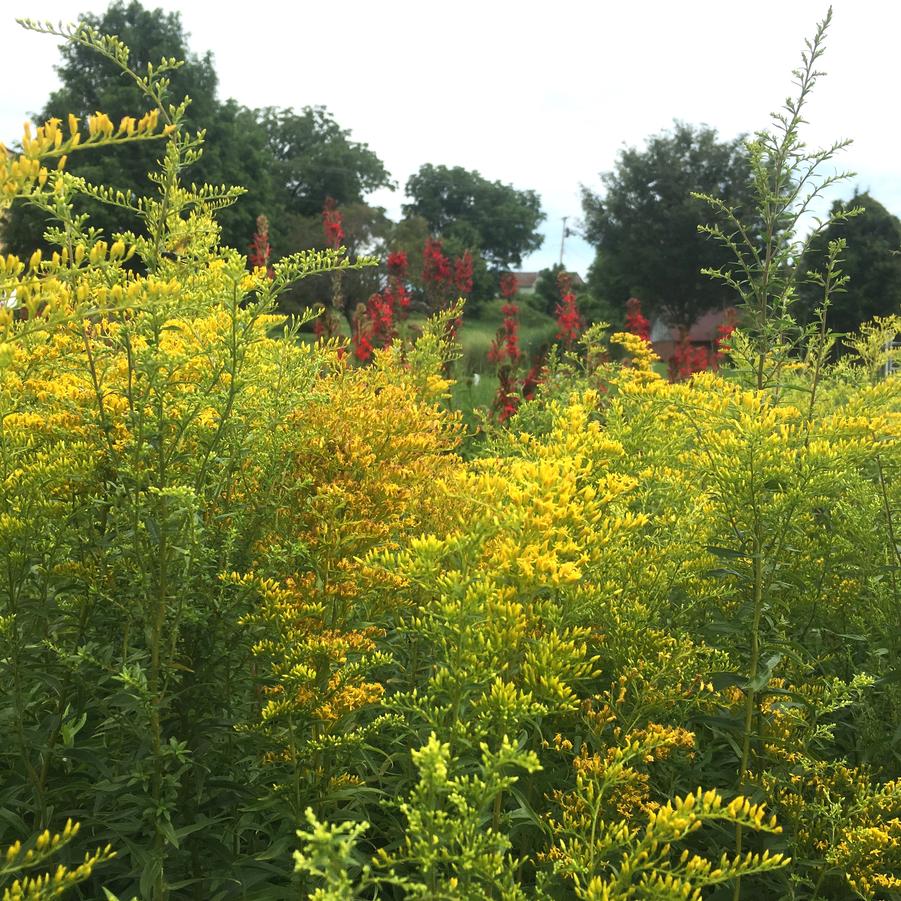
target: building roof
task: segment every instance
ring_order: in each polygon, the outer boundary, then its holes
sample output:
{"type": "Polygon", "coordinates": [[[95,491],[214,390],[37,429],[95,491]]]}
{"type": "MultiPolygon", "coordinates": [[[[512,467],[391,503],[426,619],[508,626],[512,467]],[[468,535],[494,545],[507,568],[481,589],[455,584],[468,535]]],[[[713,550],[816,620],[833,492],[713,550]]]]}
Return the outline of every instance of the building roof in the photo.
{"type": "MultiPolygon", "coordinates": [[[[718,338],[718,328],[732,316],[734,316],[734,311],[726,310],[711,310],[701,315],[690,328],[687,335],[689,343],[712,343],[718,338]]],[[[680,341],[680,328],[669,326],[662,318],[658,317],[653,322],[650,335],[652,343],[667,341],[680,341]]]]}
{"type": "MultiPolygon", "coordinates": [[[[529,289],[534,287],[541,272],[524,272],[512,272],[511,274],[515,277],[518,290],[529,289]]],[[[584,286],[584,281],[578,273],[573,272],[566,273],[571,277],[574,287],[580,287],[584,286]]]]}
{"type": "Polygon", "coordinates": [[[540,273],[538,272],[512,272],[513,275],[516,280],[516,285],[518,290],[526,289],[534,287],[540,273]]]}

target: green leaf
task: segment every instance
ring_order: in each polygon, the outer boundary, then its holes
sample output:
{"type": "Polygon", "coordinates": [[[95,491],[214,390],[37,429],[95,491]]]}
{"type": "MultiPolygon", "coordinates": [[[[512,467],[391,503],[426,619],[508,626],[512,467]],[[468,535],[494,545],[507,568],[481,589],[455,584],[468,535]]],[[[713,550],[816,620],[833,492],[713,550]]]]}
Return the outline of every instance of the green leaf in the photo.
{"type": "Polygon", "coordinates": [[[729,559],[751,559],[752,555],[730,548],[711,545],[704,547],[708,552],[716,556],[729,559]]]}
{"type": "Polygon", "coordinates": [[[755,677],[747,682],[747,689],[753,692],[757,692],[767,685],[772,675],[773,670],[782,659],[782,654],[777,652],[767,657],[760,665],[757,673],[755,677]]]}

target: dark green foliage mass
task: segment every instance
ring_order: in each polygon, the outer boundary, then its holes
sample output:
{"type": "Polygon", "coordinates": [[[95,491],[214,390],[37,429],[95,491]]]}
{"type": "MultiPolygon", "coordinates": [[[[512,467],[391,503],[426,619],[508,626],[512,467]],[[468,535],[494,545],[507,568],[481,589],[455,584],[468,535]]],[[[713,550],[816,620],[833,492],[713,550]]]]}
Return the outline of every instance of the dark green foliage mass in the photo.
{"type": "Polygon", "coordinates": [[[405,215],[423,217],[432,233],[457,247],[480,253],[490,268],[500,269],[520,266],[524,256],[540,247],[543,239],[536,229],[545,217],[538,194],[531,190],[520,190],[499,181],[489,181],[476,172],[459,167],[425,164],[407,181],[406,192],[412,201],[404,206],[405,215]]]}
{"type": "Polygon", "coordinates": [[[750,170],[742,139],[721,142],[715,129],[676,122],[671,130],[649,137],[644,148],[628,147],[620,152],[614,171],[603,174],[603,194],[583,188],[586,238],[598,251],[588,279],[593,293],[620,309],[631,295],[640,298],[648,315],[663,315],[673,324],[689,324],[705,311],[726,305],[732,301],[728,290],[700,273],[701,267],[722,265],[728,261],[728,253],[697,231],[708,215],[703,203],[691,197],[691,192],[713,194],[748,214],[752,208],[750,170]]]}
{"type": "MultiPolygon", "coordinates": [[[[827,323],[834,331],[844,333],[857,330],[860,324],[874,317],[901,312],[901,256],[897,253],[901,246],[901,221],[868,193],[856,194],[848,201],[836,201],[832,208],[833,215],[859,207],[864,207],[864,214],[831,224],[811,242],[811,246],[801,262],[802,271],[820,268],[829,242],[843,237],[847,243],[842,255],[842,271],[850,278],[845,292],[834,296],[827,314],[827,323]]],[[[801,288],[798,306],[803,316],[809,318],[822,298],[822,289],[807,282],[801,288]]]]}

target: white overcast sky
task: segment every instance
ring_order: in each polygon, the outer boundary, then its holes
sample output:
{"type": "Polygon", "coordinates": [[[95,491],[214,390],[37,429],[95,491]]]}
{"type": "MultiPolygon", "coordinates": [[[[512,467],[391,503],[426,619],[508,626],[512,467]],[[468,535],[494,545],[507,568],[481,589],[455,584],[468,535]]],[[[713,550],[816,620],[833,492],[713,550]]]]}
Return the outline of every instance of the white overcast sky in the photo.
{"type": "MultiPolygon", "coordinates": [[[[144,5],[179,11],[194,53],[213,52],[220,94],[251,107],[325,105],[356,140],[367,142],[385,163],[401,190],[380,192],[372,199],[398,216],[405,179],[423,163],[459,165],[540,194],[546,214],[544,246],[524,262],[527,270],[551,265],[559,256],[562,216],[577,224],[581,214],[580,185],[600,188],[599,173],[613,168],[618,151],[670,126],[674,119],[716,127],[723,139],[760,129],[791,90],[791,70],[798,65],[804,42],[829,6],[820,0],[669,0],[520,2],[455,0],[449,3],[395,2],[214,2],[210,0],[145,0],[144,5]]],[[[837,0],[822,68],[829,74],[818,85],[808,109],[807,143],[818,146],[846,136],[855,140],[839,162],[858,175],[836,193],[848,197],[855,187],[869,191],[894,213],[901,215],[901,120],[897,113],[901,83],[901,4],[895,0],[837,0]]],[[[19,30],[14,16],[70,22],[83,12],[103,12],[106,0],[4,0],[0,5],[0,36],[5,70],[0,105],[0,140],[13,141],[26,117],[40,108],[57,81],[53,68],[59,57],[54,39],[19,30]]],[[[594,254],[580,238],[566,239],[566,265],[584,274],[594,254]]]]}

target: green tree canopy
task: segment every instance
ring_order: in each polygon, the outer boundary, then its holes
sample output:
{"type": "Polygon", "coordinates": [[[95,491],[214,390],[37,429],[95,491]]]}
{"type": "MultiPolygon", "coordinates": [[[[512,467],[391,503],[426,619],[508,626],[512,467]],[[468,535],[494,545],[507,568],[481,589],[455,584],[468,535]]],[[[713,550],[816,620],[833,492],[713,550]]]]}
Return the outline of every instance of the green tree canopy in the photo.
{"type": "MultiPolygon", "coordinates": [[[[170,56],[186,61],[171,76],[170,98],[176,103],[186,95],[191,97],[187,120],[191,128],[207,130],[206,149],[189,176],[193,181],[246,186],[250,191],[220,217],[225,241],[243,249],[253,232],[255,217],[270,205],[271,189],[268,173],[265,136],[253,113],[231,100],[221,103],[216,99],[217,79],[211,55],[199,56],[190,52],[179,14],[146,9],[136,0],[127,3],[117,0],[101,15],[84,15],[80,20],[103,33],[118,35],[131,49],[130,63],[137,72],[170,56]]],[[[62,61],[57,70],[62,86],[51,94],[39,117],[41,121],[54,117],[65,119],[69,112],[83,118],[99,110],[115,120],[148,106],[138,87],[111,62],[83,46],[69,42],[60,48],[62,61]]],[[[154,190],[146,174],[157,166],[158,146],[137,142],[103,154],[84,153],[72,158],[68,169],[91,182],[113,186],[139,195],[154,190]]],[[[31,208],[16,205],[7,228],[7,241],[13,248],[26,251],[40,245],[45,224],[42,216],[31,208]]],[[[125,211],[91,204],[91,222],[109,232],[135,226],[125,211]]]]}
{"type": "Polygon", "coordinates": [[[327,197],[333,198],[340,208],[361,206],[367,193],[382,187],[394,187],[389,174],[379,157],[366,144],[351,140],[350,131],[342,128],[323,106],[308,106],[301,110],[266,108],[258,112],[260,124],[265,135],[269,178],[272,184],[274,205],[270,216],[273,229],[273,244],[276,254],[293,251],[306,245],[293,242],[292,234],[309,231],[308,224],[300,220],[319,218],[327,197]]]}
{"type": "Polygon", "coordinates": [[[742,138],[720,142],[715,129],[676,122],[671,130],[650,137],[643,149],[628,147],[620,153],[614,170],[601,176],[605,191],[599,195],[583,187],[584,230],[586,238],[598,251],[588,277],[592,292],[620,310],[630,296],[640,297],[648,314],[665,316],[671,324],[690,324],[705,311],[726,305],[735,300],[724,286],[699,272],[703,266],[717,267],[730,261],[724,249],[697,232],[699,225],[710,219],[707,206],[691,197],[691,191],[712,194],[748,213],[753,207],[748,159],[742,138]]]}
{"type": "MultiPolygon", "coordinates": [[[[310,228],[301,219],[319,217],[325,198],[331,196],[342,206],[359,206],[367,192],[392,183],[382,161],[364,144],[355,142],[323,107],[251,110],[233,100],[219,101],[216,94],[218,81],[211,54],[192,54],[178,13],[145,9],[137,0],[117,0],[101,15],[84,15],[81,21],[103,33],[116,35],[129,46],[131,66],[138,71],[171,56],[186,62],[171,75],[170,97],[176,103],[186,95],[191,98],[187,119],[190,128],[207,130],[203,155],[190,171],[189,181],[243,186],[248,192],[219,216],[224,242],[245,251],[255,230],[255,218],[262,212],[270,218],[273,250],[277,256],[300,249],[295,239],[310,228]]],[[[70,112],[84,118],[100,109],[116,121],[122,116],[146,108],[147,102],[134,82],[124,77],[114,64],[85,47],[70,42],[61,48],[62,62],[57,68],[62,86],[52,94],[40,115],[41,121],[54,116],[64,120],[70,112]]],[[[71,160],[68,169],[91,182],[113,186],[138,195],[155,190],[146,173],[155,169],[159,147],[135,142],[104,154],[80,154],[71,160]]],[[[15,205],[6,228],[7,243],[14,249],[26,253],[41,244],[45,223],[41,213],[24,205],[15,205]]],[[[109,233],[135,226],[126,212],[90,203],[91,222],[109,233]]]]}
{"type": "Polygon", "coordinates": [[[326,197],[332,197],[341,206],[360,203],[366,194],[379,188],[393,186],[390,177],[381,160],[366,144],[351,140],[349,131],[342,128],[323,106],[309,106],[300,110],[266,108],[260,112],[260,121],[266,135],[266,146],[273,160],[271,174],[280,200],[287,212],[303,216],[319,215],[326,197]]]}
{"type": "MultiPolygon", "coordinates": [[[[848,201],[836,201],[833,205],[833,213],[858,207],[864,207],[864,214],[831,225],[814,240],[800,264],[803,272],[821,268],[829,242],[843,237],[847,243],[842,258],[841,268],[850,279],[845,292],[834,296],[827,314],[827,325],[836,332],[855,332],[862,323],[872,318],[901,312],[901,257],[897,252],[901,246],[901,221],[868,193],[856,194],[848,201]]],[[[822,289],[811,283],[804,283],[801,288],[798,304],[804,318],[810,318],[822,298],[822,289]]]]}
{"type": "Polygon", "coordinates": [[[425,164],[406,183],[406,192],[411,202],[404,205],[404,215],[423,217],[431,232],[456,247],[479,253],[490,267],[498,269],[520,266],[524,256],[540,247],[543,239],[537,230],[544,217],[539,196],[533,190],[520,190],[499,181],[489,181],[476,172],[459,167],[425,164]]]}

